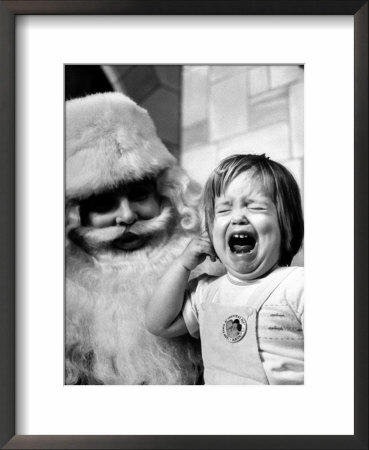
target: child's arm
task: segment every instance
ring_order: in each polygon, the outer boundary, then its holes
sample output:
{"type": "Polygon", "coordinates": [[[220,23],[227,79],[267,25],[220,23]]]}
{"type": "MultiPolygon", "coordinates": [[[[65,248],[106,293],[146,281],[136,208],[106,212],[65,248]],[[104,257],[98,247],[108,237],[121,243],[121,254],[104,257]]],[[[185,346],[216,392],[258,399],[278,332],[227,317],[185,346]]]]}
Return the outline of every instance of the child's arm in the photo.
{"type": "Polygon", "coordinates": [[[159,281],[152,299],[150,300],[146,309],[146,327],[153,334],[165,337],[175,337],[187,333],[187,328],[181,313],[183,304],[185,291],[191,271],[197,267],[208,256],[215,261],[215,254],[211,243],[206,234],[204,233],[200,236],[192,239],[179,258],[171,265],[166,273],[159,281]]]}

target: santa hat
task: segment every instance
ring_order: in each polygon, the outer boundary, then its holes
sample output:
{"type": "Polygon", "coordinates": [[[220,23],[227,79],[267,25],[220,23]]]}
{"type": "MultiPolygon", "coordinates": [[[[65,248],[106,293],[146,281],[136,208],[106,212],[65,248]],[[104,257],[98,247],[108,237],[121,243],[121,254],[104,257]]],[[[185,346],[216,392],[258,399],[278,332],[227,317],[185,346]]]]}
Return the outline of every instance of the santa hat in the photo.
{"type": "Polygon", "coordinates": [[[117,92],[97,94],[72,100],[66,102],[66,199],[76,198],[81,199],[102,191],[115,187],[119,184],[156,176],[161,171],[176,164],[176,160],[169,152],[157,136],[155,127],[146,110],[140,107],[125,95],[117,92]]]}

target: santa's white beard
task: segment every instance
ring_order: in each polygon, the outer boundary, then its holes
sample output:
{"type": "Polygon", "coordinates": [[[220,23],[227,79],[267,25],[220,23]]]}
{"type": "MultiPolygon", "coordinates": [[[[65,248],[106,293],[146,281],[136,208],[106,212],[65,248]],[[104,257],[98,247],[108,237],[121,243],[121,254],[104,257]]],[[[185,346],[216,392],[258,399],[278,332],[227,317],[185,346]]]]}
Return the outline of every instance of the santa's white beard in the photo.
{"type": "Polygon", "coordinates": [[[180,254],[191,237],[180,232],[175,232],[169,239],[155,242],[155,246],[150,246],[131,252],[105,253],[102,259],[88,264],[83,257],[78,257],[78,253],[67,259],[66,324],[66,384],[72,384],[78,382],[86,383],[123,384],[196,384],[201,374],[202,367],[199,344],[188,336],[172,339],[167,339],[156,337],[147,332],[144,323],[144,311],[146,303],[150,300],[154,288],[158,280],[175,258],[180,254]]]}

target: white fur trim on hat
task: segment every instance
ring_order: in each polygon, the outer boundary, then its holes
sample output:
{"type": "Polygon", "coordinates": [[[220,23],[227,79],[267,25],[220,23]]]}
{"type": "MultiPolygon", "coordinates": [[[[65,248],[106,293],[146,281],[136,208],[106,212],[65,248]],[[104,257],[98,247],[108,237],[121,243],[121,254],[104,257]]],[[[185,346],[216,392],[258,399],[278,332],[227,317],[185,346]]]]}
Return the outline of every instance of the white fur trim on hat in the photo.
{"type": "Polygon", "coordinates": [[[72,100],[66,102],[66,198],[85,198],[95,193],[114,187],[123,182],[129,182],[156,175],[163,170],[174,165],[176,161],[157,136],[155,127],[146,110],[140,107],[125,95],[117,92],[97,94],[72,100]]]}

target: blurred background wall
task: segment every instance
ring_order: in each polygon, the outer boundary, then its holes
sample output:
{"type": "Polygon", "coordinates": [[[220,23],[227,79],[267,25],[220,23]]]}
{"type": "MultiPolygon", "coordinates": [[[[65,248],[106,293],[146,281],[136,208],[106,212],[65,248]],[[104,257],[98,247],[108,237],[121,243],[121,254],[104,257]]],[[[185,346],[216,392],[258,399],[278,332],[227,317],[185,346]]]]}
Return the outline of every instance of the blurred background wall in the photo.
{"type": "MultiPolygon", "coordinates": [[[[271,158],[284,164],[294,175],[300,187],[303,199],[304,187],[304,66],[294,65],[266,65],[262,66],[248,65],[226,65],[220,66],[196,65],[67,65],[65,69],[65,98],[69,99],[96,92],[117,91],[125,93],[148,111],[156,125],[159,136],[171,152],[194,179],[203,184],[211,171],[221,159],[235,153],[264,153],[271,158]]],[[[294,264],[303,265],[303,251],[295,259],[294,264]]]]}
{"type": "Polygon", "coordinates": [[[301,188],[303,187],[303,71],[300,66],[183,66],[183,75],[182,129],[181,138],[181,163],[199,182],[204,182],[213,167],[223,158],[235,153],[264,153],[287,166],[294,174],[301,188]]]}

